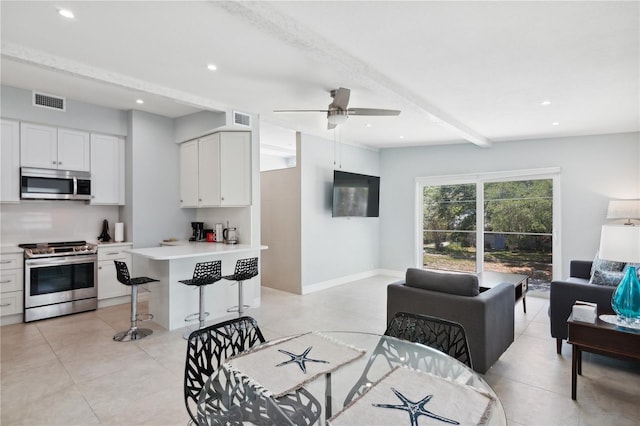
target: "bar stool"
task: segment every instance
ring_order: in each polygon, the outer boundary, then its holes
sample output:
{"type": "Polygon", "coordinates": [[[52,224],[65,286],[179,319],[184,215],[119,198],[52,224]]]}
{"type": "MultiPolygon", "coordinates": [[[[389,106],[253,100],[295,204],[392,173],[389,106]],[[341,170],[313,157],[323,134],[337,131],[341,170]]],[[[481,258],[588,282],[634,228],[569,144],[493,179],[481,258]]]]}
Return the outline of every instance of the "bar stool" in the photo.
{"type": "Polygon", "coordinates": [[[144,320],[140,318],[140,321],[149,320],[153,318],[153,315],[149,314],[137,314],[137,301],[138,285],[159,281],[148,277],[139,277],[131,278],[129,272],[128,268],[125,262],[114,260],[118,281],[123,284],[131,287],[131,325],[129,330],[120,332],[113,336],[113,340],[121,342],[124,341],[138,340],[152,334],[152,330],[144,328],[137,328],[138,315],[143,315],[147,317],[144,320]]]}
{"type": "Polygon", "coordinates": [[[238,282],[238,305],[227,309],[227,312],[238,312],[238,316],[242,317],[244,312],[244,308],[248,308],[251,306],[243,304],[243,297],[242,286],[244,281],[252,278],[258,275],[258,257],[253,258],[239,259],[236,264],[234,274],[232,275],[221,277],[224,279],[238,282]]]}
{"type": "Polygon", "coordinates": [[[189,322],[199,318],[199,326],[194,329],[190,329],[185,332],[183,337],[188,340],[190,333],[196,330],[204,328],[205,318],[209,313],[205,311],[205,286],[221,280],[221,260],[215,261],[201,262],[196,264],[192,279],[182,280],[178,281],[187,285],[199,287],[199,312],[186,316],[185,321],[189,322]]]}

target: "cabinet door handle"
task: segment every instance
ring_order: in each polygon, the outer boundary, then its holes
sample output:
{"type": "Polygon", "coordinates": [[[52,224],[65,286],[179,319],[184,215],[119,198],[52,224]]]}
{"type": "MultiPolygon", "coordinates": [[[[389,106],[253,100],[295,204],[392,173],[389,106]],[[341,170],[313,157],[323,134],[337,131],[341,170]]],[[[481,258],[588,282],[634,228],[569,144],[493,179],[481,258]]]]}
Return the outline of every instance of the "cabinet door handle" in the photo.
{"type": "Polygon", "coordinates": [[[99,266],[98,269],[101,270],[102,270],[102,266],[99,266]]]}
{"type": "Polygon", "coordinates": [[[9,283],[12,281],[10,280],[2,280],[4,281],[0,281],[0,283],[9,283]]]}
{"type": "Polygon", "coordinates": [[[52,161],[53,166],[54,165],[58,163],[56,161],[52,161]]]}
{"type": "Polygon", "coordinates": [[[11,306],[11,303],[7,303],[3,304],[0,304],[0,307],[6,307],[11,306]]]}
{"type": "Polygon", "coordinates": [[[107,253],[107,255],[117,255],[120,253],[118,252],[109,252],[111,253],[107,253]]]}
{"type": "Polygon", "coordinates": [[[1,264],[8,264],[14,262],[10,260],[3,260],[5,261],[0,261],[1,264]]]}
{"type": "Polygon", "coordinates": [[[202,199],[200,198],[197,200],[202,201],[202,199]]]}

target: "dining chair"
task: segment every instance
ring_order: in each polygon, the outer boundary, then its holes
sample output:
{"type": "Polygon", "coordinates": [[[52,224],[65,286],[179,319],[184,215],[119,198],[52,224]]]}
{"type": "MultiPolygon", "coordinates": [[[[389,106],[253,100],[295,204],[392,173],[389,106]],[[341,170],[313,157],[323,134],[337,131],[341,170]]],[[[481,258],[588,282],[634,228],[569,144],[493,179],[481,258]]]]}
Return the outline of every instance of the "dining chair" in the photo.
{"type": "Polygon", "coordinates": [[[438,350],[454,358],[472,368],[472,362],[466,335],[463,326],[456,322],[421,314],[402,312],[397,312],[388,325],[385,335],[409,341],[426,345],[438,350]]]}
{"type": "Polygon", "coordinates": [[[209,379],[211,380],[204,396],[204,407],[199,407],[207,413],[207,424],[218,424],[239,423],[249,421],[255,424],[315,424],[322,412],[321,404],[306,389],[302,388],[281,397],[275,402],[270,398],[266,398],[251,389],[251,384],[225,369],[220,367],[226,359],[266,342],[255,319],[245,316],[193,331],[189,336],[187,343],[184,388],[185,405],[193,423],[198,425],[198,400],[209,379]]]}

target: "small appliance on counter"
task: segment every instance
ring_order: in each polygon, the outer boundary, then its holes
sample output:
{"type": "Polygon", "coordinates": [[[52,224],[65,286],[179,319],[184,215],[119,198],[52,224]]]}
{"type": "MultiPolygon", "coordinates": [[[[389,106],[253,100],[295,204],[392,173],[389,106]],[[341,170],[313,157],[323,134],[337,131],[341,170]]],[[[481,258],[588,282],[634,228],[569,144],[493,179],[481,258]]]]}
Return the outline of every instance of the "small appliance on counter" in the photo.
{"type": "Polygon", "coordinates": [[[201,241],[205,238],[204,229],[204,222],[191,222],[192,230],[192,235],[189,241],[201,241]]]}
{"type": "Polygon", "coordinates": [[[229,227],[227,224],[227,229],[226,227],[223,231],[224,244],[237,244],[238,242],[238,235],[237,228],[233,227],[229,227]]]}
{"type": "Polygon", "coordinates": [[[221,223],[216,223],[214,226],[215,241],[221,243],[223,242],[223,224],[221,223]]]}
{"type": "Polygon", "coordinates": [[[105,243],[111,241],[111,237],[109,232],[109,228],[108,221],[106,218],[103,222],[102,232],[101,233],[97,238],[99,242],[105,243]]]}

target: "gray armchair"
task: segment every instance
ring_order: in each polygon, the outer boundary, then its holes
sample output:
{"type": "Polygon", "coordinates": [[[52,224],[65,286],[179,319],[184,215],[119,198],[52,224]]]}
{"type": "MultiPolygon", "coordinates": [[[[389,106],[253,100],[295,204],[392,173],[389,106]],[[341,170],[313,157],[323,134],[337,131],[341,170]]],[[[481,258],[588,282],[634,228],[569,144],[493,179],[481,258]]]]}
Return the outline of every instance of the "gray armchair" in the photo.
{"type": "Polygon", "coordinates": [[[515,289],[513,285],[504,283],[482,292],[479,291],[478,282],[476,275],[429,271],[410,267],[406,273],[405,279],[388,285],[387,290],[387,322],[389,322],[397,312],[407,312],[428,315],[456,322],[465,328],[474,370],[480,373],[485,373],[514,341],[514,317],[515,289]]]}
{"type": "Polygon", "coordinates": [[[550,287],[550,304],[549,309],[551,336],[556,339],[557,353],[560,354],[562,347],[562,340],[568,338],[567,320],[571,313],[572,308],[576,301],[583,301],[597,303],[598,314],[607,313],[612,313],[611,300],[616,287],[593,284],[589,283],[591,273],[592,261],[574,260],[570,262],[570,276],[567,280],[559,281],[552,281],[550,287]]]}

